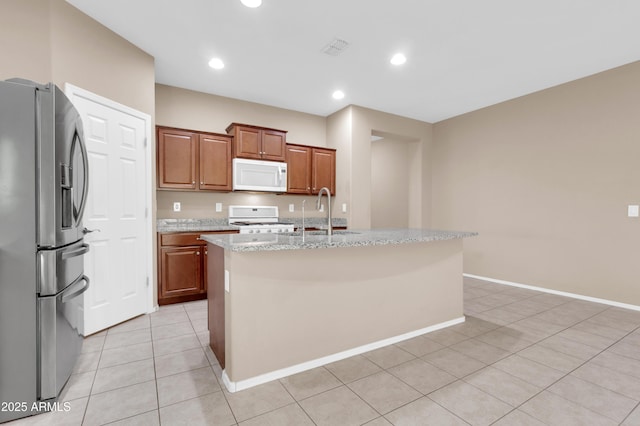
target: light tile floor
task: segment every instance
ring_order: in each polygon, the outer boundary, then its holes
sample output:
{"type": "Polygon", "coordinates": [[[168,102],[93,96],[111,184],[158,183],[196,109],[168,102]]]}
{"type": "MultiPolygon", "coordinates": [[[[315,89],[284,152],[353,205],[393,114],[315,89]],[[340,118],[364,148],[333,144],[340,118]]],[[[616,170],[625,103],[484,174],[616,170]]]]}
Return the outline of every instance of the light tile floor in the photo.
{"type": "Polygon", "coordinates": [[[10,423],[14,425],[237,425],[432,425],[640,425],[640,312],[465,278],[465,323],[230,395],[220,384],[221,370],[208,346],[207,309],[205,301],[162,307],[158,312],[137,318],[86,339],[77,366],[60,399],[71,403],[70,412],[49,413],[10,423]]]}

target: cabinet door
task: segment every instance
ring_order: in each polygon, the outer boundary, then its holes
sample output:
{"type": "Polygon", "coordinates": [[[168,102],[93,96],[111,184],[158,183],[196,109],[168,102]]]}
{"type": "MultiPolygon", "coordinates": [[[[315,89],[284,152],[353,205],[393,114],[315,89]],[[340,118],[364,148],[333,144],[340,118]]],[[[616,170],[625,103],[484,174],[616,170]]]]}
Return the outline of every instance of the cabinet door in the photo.
{"type": "Polygon", "coordinates": [[[312,148],[312,193],[317,194],[322,187],[328,187],[332,195],[335,195],[335,170],[336,154],[334,150],[318,148],[312,148]]]}
{"type": "Polygon", "coordinates": [[[198,172],[197,167],[198,135],[194,133],[180,130],[163,128],[158,128],[157,136],[158,150],[158,188],[169,188],[187,190],[195,190],[197,187],[197,180],[198,172]]]}
{"type": "Polygon", "coordinates": [[[206,245],[202,247],[203,252],[202,263],[202,291],[206,293],[208,288],[208,246],[206,245]]]}
{"type": "Polygon", "coordinates": [[[261,146],[262,159],[273,161],[280,161],[284,162],[286,159],[286,133],[275,130],[266,129],[261,131],[262,139],[262,148],[261,146]]]}
{"type": "Polygon", "coordinates": [[[232,191],[231,151],[231,139],[223,136],[206,134],[199,134],[199,169],[200,173],[199,190],[216,190],[220,191],[224,190],[228,191],[232,191]]]}
{"type": "Polygon", "coordinates": [[[236,126],[234,134],[235,154],[236,157],[256,159],[261,159],[261,130],[248,127],[236,126]]]}
{"type": "Polygon", "coordinates": [[[159,299],[198,294],[203,292],[202,271],[203,246],[190,246],[188,247],[173,247],[161,249],[161,265],[160,290],[159,299]]]}
{"type": "Polygon", "coordinates": [[[312,163],[311,148],[306,146],[291,145],[287,144],[286,148],[287,168],[288,179],[287,184],[287,192],[295,194],[311,194],[311,173],[312,163]]]}

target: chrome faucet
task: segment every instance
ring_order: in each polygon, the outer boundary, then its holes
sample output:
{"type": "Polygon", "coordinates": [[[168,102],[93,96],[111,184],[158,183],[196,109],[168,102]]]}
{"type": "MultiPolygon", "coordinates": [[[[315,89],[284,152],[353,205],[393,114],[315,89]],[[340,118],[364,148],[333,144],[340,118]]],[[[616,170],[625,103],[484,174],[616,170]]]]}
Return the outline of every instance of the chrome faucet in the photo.
{"type": "Polygon", "coordinates": [[[316,206],[318,210],[320,210],[321,204],[321,200],[323,192],[326,192],[328,201],[327,206],[327,221],[328,219],[327,235],[332,235],[332,228],[331,205],[331,195],[330,191],[327,187],[323,187],[319,190],[316,206]]]}

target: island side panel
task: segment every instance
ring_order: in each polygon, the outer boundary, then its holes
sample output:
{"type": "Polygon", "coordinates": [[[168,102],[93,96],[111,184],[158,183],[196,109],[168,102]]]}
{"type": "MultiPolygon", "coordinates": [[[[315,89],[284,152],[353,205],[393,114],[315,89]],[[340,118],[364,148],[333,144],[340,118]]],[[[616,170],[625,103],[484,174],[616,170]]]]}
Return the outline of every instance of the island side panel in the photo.
{"type": "Polygon", "coordinates": [[[207,270],[207,277],[208,317],[208,325],[210,337],[210,346],[218,361],[223,369],[225,368],[225,283],[224,260],[224,249],[214,244],[208,243],[207,270]]]}
{"type": "Polygon", "coordinates": [[[226,267],[229,272],[230,291],[227,295],[227,374],[232,382],[240,381],[390,338],[463,317],[462,266],[462,239],[410,244],[320,249],[246,252],[227,252],[226,267]]]}

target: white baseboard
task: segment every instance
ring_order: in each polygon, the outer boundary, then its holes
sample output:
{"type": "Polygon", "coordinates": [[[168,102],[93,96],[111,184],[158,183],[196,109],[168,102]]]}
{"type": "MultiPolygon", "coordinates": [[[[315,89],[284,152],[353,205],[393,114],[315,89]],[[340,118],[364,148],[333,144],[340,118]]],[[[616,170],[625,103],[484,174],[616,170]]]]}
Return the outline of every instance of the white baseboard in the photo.
{"type": "Polygon", "coordinates": [[[421,329],[368,344],[299,364],[289,367],[236,382],[230,380],[225,369],[222,373],[222,381],[230,393],[247,389],[268,382],[338,361],[357,355],[406,340],[447,327],[465,322],[465,317],[463,316],[458,318],[421,329]]]}
{"type": "Polygon", "coordinates": [[[599,303],[631,310],[640,311],[640,306],[629,304],[603,299],[588,296],[545,288],[497,279],[465,273],[462,276],[490,282],[500,284],[528,289],[563,296],[592,302],[599,303]]]}

